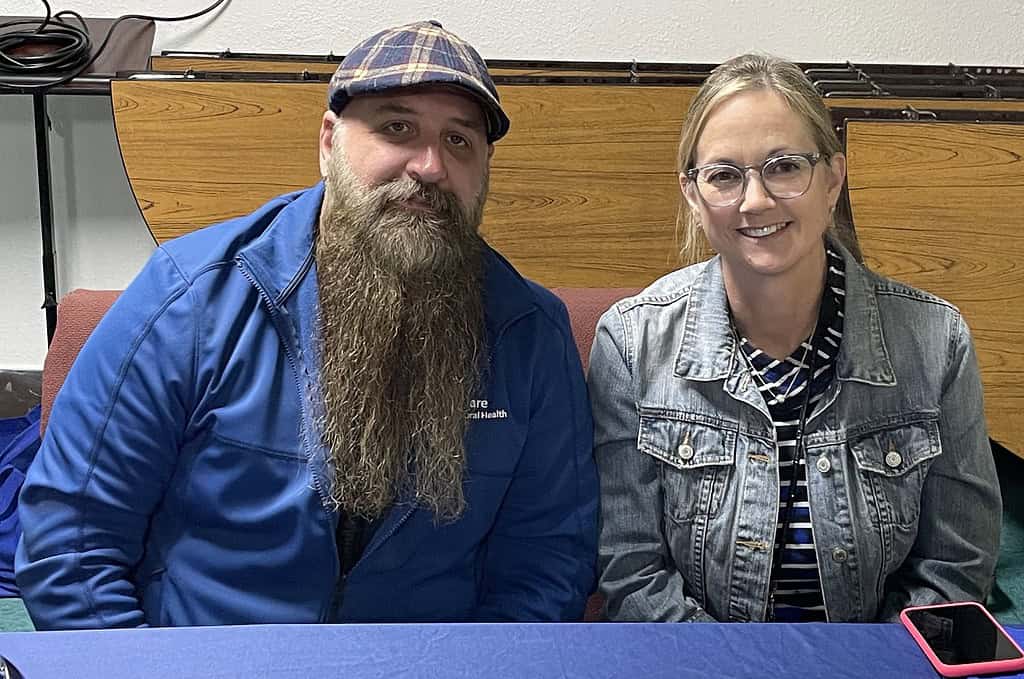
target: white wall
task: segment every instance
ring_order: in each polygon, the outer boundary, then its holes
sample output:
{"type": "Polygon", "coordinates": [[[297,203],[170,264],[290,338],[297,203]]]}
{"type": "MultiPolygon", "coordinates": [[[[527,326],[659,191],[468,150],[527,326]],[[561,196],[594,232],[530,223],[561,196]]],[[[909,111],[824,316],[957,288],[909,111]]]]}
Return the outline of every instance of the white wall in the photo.
{"type": "MultiPolygon", "coordinates": [[[[475,44],[485,58],[507,59],[715,62],[749,50],[767,51],[799,61],[831,61],[1024,65],[1024,3],[1020,0],[927,1],[847,0],[738,2],[729,0],[702,3],[691,0],[656,0],[645,3],[624,3],[607,0],[564,0],[547,4],[484,0],[459,2],[384,3],[379,0],[325,3],[320,0],[234,0],[216,15],[183,24],[158,24],[155,49],[322,54],[346,52],[355,42],[386,26],[433,17],[475,44]]],[[[58,233],[58,284],[61,293],[76,287],[124,287],[153,247],[125,180],[113,133],[109,102],[91,97],[64,97],[53,101],[53,173],[58,233]]],[[[40,368],[45,352],[45,322],[38,308],[42,299],[38,216],[30,102],[26,97],[5,95],[0,96],[0,277],[4,292],[0,306],[0,368],[40,368]]],[[[210,0],[107,0],[95,2],[52,0],[54,11],[71,8],[87,16],[112,17],[125,13],[182,14],[198,10],[210,0]]],[[[38,15],[43,9],[39,0],[4,0],[3,14],[38,15]]]]}
{"type": "MultiPolygon", "coordinates": [[[[671,0],[624,2],[609,0],[565,0],[527,3],[504,0],[465,0],[461,2],[384,2],[377,0],[326,2],[319,0],[233,0],[218,16],[187,23],[160,25],[157,35],[156,49],[220,50],[304,53],[345,53],[355,42],[382,27],[432,17],[475,44],[485,58],[672,61],[720,61],[745,50],[762,49],[799,61],[837,60],[976,64],[1023,63],[1021,37],[1024,33],[1024,4],[1019,0],[768,0],[762,2],[671,0]]],[[[210,4],[212,0],[114,0],[96,1],[50,0],[55,9],[75,9],[88,16],[114,16],[130,12],[185,14],[210,4]]],[[[4,14],[38,14],[43,6],[39,0],[4,0],[4,14]]]]}
{"type": "MultiPolygon", "coordinates": [[[[102,96],[49,97],[51,177],[53,192],[57,284],[59,296],[76,287],[117,289],[127,286],[155,245],[137,206],[125,176],[113,127],[110,100],[102,96]]],[[[43,299],[40,232],[32,101],[25,95],[0,95],[0,282],[0,369],[37,370],[42,366],[46,348],[45,314],[40,309],[43,299]]]]}

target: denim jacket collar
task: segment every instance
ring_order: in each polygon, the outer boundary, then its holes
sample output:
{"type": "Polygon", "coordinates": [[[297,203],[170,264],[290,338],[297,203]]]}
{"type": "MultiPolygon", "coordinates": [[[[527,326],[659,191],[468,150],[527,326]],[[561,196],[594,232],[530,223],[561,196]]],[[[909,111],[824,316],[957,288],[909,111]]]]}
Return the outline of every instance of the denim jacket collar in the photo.
{"type": "MultiPolygon", "coordinates": [[[[684,310],[682,340],[675,364],[675,375],[697,381],[724,380],[733,372],[737,354],[735,339],[732,333],[720,256],[714,256],[697,274],[690,287],[689,300],[684,310]]],[[[895,386],[896,378],[885,344],[876,296],[871,276],[840,243],[830,239],[829,244],[844,257],[846,281],[844,336],[837,364],[837,378],[884,386],[895,386]]]]}
{"type": "Polygon", "coordinates": [[[829,243],[843,256],[846,269],[846,283],[844,336],[837,364],[838,379],[856,381],[881,386],[896,386],[897,380],[886,346],[874,283],[874,276],[853,258],[850,252],[833,240],[829,243]]]}
{"type": "Polygon", "coordinates": [[[703,266],[690,286],[689,299],[684,311],[682,340],[675,364],[675,375],[689,379],[700,381],[722,380],[732,373],[736,355],[736,344],[732,332],[720,256],[716,256],[703,266]]]}

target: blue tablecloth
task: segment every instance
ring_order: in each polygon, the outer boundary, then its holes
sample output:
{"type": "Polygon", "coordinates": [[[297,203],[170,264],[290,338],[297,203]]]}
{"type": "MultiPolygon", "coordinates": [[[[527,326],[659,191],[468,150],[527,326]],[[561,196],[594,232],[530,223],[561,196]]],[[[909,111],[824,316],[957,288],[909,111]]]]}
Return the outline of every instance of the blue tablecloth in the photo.
{"type": "MultiPolygon", "coordinates": [[[[120,679],[245,678],[292,679],[324,677],[402,679],[442,677],[530,679],[567,678],[691,679],[711,677],[817,677],[871,679],[937,676],[902,625],[809,624],[805,625],[727,624],[528,624],[462,625],[296,625],[0,634],[0,653],[12,661],[26,679],[87,678],[120,679]]],[[[1024,638],[1024,626],[1010,629],[1019,644],[1024,638]]]]}

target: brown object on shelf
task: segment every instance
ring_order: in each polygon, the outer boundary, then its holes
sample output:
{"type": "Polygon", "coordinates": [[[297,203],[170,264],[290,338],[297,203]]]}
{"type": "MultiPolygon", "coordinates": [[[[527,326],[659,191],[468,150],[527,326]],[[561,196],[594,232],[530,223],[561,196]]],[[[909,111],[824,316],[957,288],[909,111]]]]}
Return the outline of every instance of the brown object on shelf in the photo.
{"type": "MultiPolygon", "coordinates": [[[[82,75],[104,75],[111,76],[121,71],[139,71],[147,69],[155,35],[155,26],[153,21],[135,19],[126,19],[117,26],[105,49],[82,75]]],[[[97,18],[85,18],[86,27],[90,35],[91,45],[90,56],[95,55],[103,40],[115,19],[97,18]]],[[[36,26],[43,21],[43,17],[7,16],[0,16],[0,23],[22,20],[35,22],[36,26]]],[[[63,22],[80,29],[80,24],[73,18],[65,17],[63,22]]],[[[19,30],[31,32],[34,28],[32,24],[27,24],[19,30]]],[[[5,75],[0,71],[0,81],[5,75]]]]}

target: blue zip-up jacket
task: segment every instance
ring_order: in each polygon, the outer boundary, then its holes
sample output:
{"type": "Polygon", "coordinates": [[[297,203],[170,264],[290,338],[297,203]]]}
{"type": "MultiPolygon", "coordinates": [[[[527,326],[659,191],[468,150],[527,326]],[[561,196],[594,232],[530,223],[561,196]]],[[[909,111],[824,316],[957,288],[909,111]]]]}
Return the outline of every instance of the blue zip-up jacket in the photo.
{"type": "Polygon", "coordinates": [[[314,427],[310,397],[318,368],[315,355],[317,286],[313,236],[323,194],[322,186],[275,199],[251,215],[202,230],[163,245],[111,309],[83,349],[56,400],[42,448],[29,471],[20,500],[23,535],[16,558],[17,582],[32,618],[39,629],[264,623],[443,621],[550,621],[579,619],[595,576],[598,491],[592,455],[592,426],[582,371],[564,307],[552,294],[520,277],[507,262],[488,248],[484,289],[490,365],[485,404],[473,411],[467,439],[466,512],[457,522],[439,525],[430,511],[400,500],[387,513],[341,589],[335,537],[337,515],[325,508],[329,482],[325,451],[314,427]]]}

